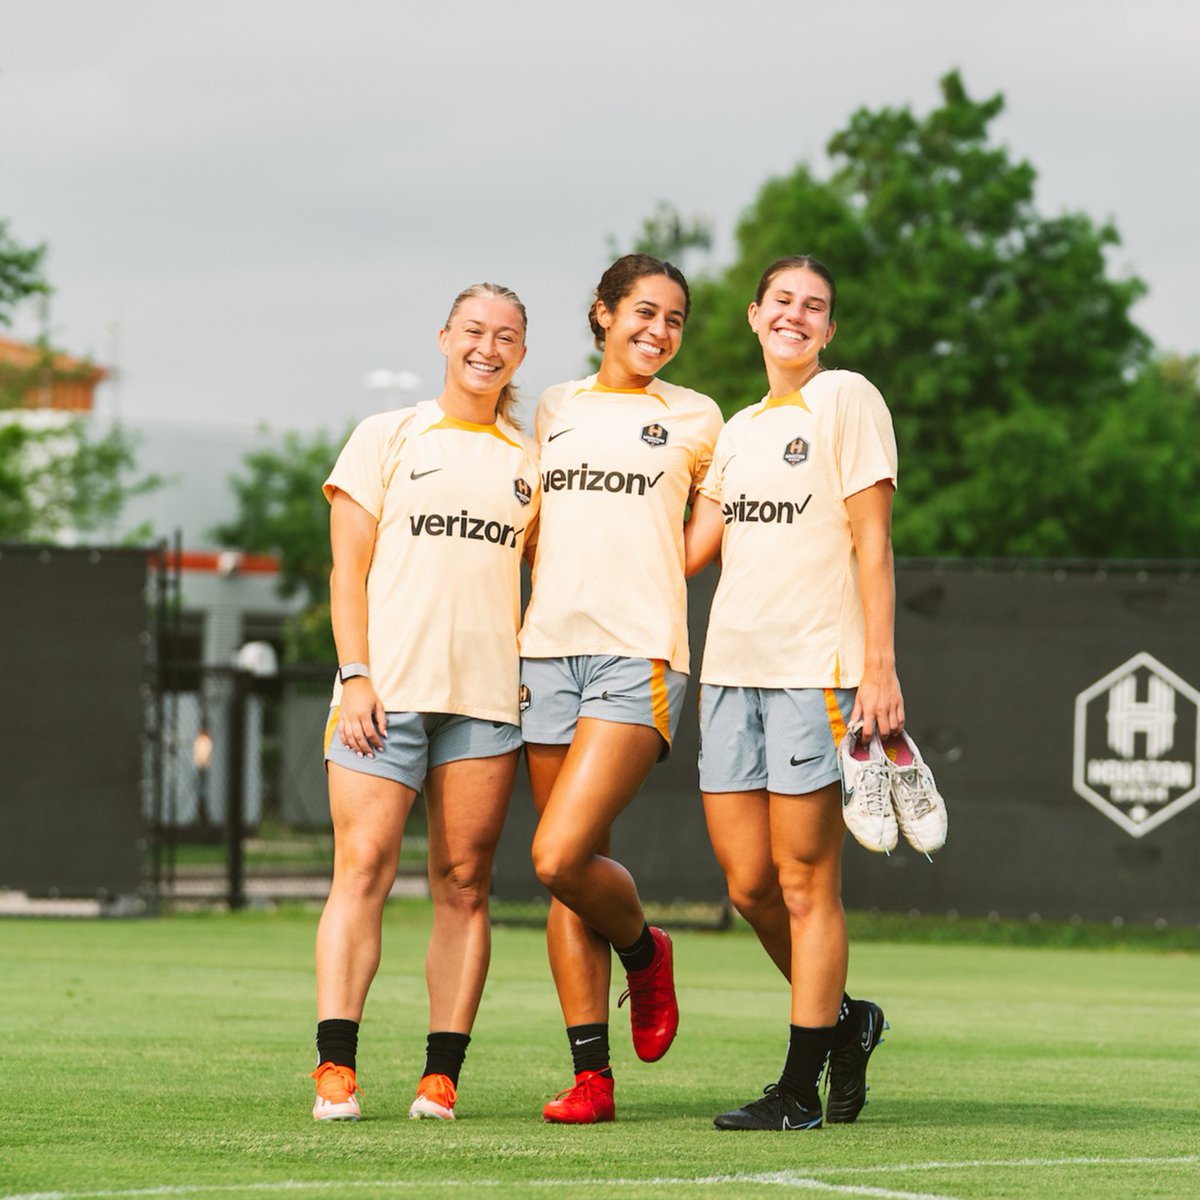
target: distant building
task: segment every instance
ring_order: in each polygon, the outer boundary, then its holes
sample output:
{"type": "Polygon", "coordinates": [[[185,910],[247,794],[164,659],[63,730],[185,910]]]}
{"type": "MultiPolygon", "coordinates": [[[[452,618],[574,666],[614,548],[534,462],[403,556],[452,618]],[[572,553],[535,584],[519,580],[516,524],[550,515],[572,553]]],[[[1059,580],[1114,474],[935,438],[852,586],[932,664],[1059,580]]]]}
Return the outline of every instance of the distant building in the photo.
{"type": "Polygon", "coordinates": [[[95,388],[110,374],[107,370],[87,360],[0,336],[0,371],[17,382],[21,395],[17,406],[29,409],[48,409],[78,413],[93,411],[95,388]]]}
{"type": "MultiPolygon", "coordinates": [[[[181,600],[176,655],[203,665],[229,665],[240,647],[250,641],[269,641],[281,650],[283,623],[301,604],[278,596],[279,563],[271,556],[245,554],[218,545],[211,531],[237,515],[236,501],[228,479],[241,471],[247,454],[274,446],[278,436],[265,429],[214,426],[192,421],[123,420],[118,423],[132,443],[139,476],[156,475],[164,481],[158,489],[129,499],[115,525],[102,536],[106,542],[167,541],[169,570],[179,572],[181,600]]],[[[8,389],[7,410],[0,410],[0,419],[53,427],[75,418],[87,419],[100,435],[115,421],[96,411],[95,391],[113,372],[86,359],[0,336],[0,385],[8,389]]]]}

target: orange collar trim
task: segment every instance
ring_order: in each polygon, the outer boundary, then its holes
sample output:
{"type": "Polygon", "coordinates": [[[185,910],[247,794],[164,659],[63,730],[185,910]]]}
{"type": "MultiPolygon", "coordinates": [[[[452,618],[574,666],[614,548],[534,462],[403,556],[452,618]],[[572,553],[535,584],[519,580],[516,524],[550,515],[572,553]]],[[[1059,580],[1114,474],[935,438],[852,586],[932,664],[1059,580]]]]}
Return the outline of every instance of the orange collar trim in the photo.
{"type": "Polygon", "coordinates": [[[807,412],[812,412],[804,398],[802,390],[799,389],[782,397],[767,397],[763,400],[761,409],[755,416],[761,415],[767,411],[776,408],[792,406],[800,408],[807,412]]]}
{"type": "Polygon", "coordinates": [[[443,418],[430,426],[422,433],[428,433],[440,430],[454,430],[471,433],[480,433],[493,436],[505,443],[519,449],[519,445],[503,433],[495,423],[483,424],[470,422],[444,414],[443,418]]]}

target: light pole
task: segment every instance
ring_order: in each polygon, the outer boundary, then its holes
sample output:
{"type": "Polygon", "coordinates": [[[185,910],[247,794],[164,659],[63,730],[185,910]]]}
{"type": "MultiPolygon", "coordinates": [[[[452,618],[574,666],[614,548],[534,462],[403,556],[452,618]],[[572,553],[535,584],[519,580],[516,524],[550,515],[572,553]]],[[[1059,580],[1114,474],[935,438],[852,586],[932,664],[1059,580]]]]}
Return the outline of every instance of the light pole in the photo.
{"type": "MultiPolygon", "coordinates": [[[[398,397],[407,396],[417,392],[422,385],[422,379],[412,371],[379,368],[369,371],[363,378],[362,383],[367,390],[397,393],[398,397]]],[[[404,406],[411,402],[407,400],[399,400],[400,406],[404,406]]]]}

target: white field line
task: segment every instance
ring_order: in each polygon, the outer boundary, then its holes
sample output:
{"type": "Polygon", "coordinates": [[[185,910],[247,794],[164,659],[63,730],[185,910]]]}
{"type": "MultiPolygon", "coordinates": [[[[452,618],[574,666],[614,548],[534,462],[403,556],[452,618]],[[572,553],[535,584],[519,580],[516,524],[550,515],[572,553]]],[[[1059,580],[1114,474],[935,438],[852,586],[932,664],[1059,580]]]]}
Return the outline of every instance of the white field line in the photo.
{"type": "MultiPolygon", "coordinates": [[[[976,1169],[1048,1168],[1082,1166],[1159,1166],[1200,1164],[1200,1155],[1117,1157],[1082,1156],[1057,1158],[989,1159],[852,1166],[827,1166],[787,1172],[691,1177],[611,1178],[523,1180],[521,1185],[528,1188],[666,1186],[691,1187],[699,1185],[744,1184],[774,1185],[793,1189],[894,1200],[954,1200],[943,1195],[850,1184],[837,1184],[820,1176],[837,1176],[976,1169]]],[[[517,1180],[391,1180],[357,1181],[343,1180],[290,1180],[233,1184],[170,1185],[131,1189],[15,1193],[3,1196],[0,1200],[134,1200],[141,1197],[183,1197],[204,1193],[311,1192],[371,1189],[408,1190],[438,1188],[462,1190],[511,1186],[517,1180]]]]}

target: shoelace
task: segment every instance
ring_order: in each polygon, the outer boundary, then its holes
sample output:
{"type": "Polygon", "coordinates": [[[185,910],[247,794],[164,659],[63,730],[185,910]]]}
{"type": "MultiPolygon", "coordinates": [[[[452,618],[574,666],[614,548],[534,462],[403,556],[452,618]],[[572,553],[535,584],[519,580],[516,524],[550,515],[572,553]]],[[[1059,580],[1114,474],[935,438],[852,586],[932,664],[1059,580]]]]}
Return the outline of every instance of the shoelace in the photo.
{"type": "Polygon", "coordinates": [[[337,1064],[327,1062],[322,1064],[309,1076],[317,1082],[318,1093],[324,1099],[339,1103],[351,1097],[356,1091],[365,1094],[350,1069],[337,1064]],[[332,1082],[329,1076],[333,1076],[340,1088],[346,1093],[344,1097],[327,1096],[325,1091],[330,1090],[332,1082]]]}
{"type": "Polygon", "coordinates": [[[603,1078],[600,1071],[589,1071],[581,1074],[574,1084],[558,1093],[555,1097],[556,1101],[574,1093],[579,1093],[588,1098],[594,1089],[594,1081],[598,1078],[603,1078]]]}
{"type": "Polygon", "coordinates": [[[621,994],[618,1000],[618,1008],[622,1007],[626,1000],[631,1000],[635,993],[639,1000],[644,998],[652,1003],[657,1002],[667,990],[661,983],[657,974],[654,978],[636,982],[630,978],[629,985],[621,994]]]}
{"type": "Polygon", "coordinates": [[[924,774],[916,767],[895,769],[893,777],[893,786],[896,790],[898,802],[910,810],[913,817],[918,819],[933,811],[934,806],[929,794],[931,783],[924,778],[924,774]]]}
{"type": "Polygon", "coordinates": [[[867,763],[862,768],[859,774],[856,796],[868,816],[883,818],[887,815],[891,808],[890,791],[891,780],[888,768],[883,763],[867,763]]]}
{"type": "Polygon", "coordinates": [[[422,1080],[418,1088],[418,1098],[424,1098],[440,1106],[448,1109],[453,1108],[456,1098],[456,1090],[447,1076],[435,1075],[422,1080]]]}

